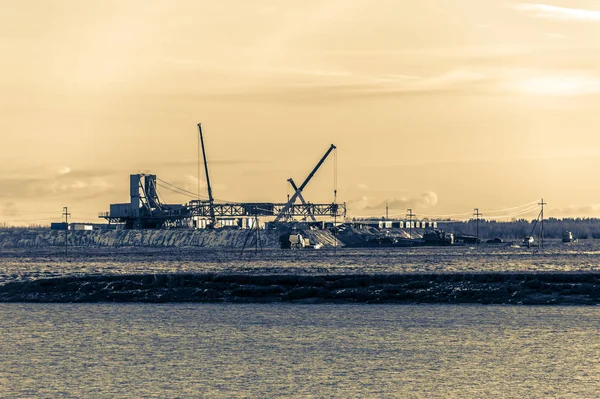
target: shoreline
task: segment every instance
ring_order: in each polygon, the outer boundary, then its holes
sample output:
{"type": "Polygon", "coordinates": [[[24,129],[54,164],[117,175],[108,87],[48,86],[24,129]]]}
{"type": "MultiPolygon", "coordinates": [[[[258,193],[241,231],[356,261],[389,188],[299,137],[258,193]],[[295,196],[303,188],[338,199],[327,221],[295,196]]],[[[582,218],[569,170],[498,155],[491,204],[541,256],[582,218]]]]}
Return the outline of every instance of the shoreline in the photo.
{"type": "Polygon", "coordinates": [[[415,304],[419,303],[541,305],[579,305],[594,306],[600,304],[600,272],[522,272],[422,273],[351,275],[327,274],[319,275],[269,274],[256,275],[212,273],[178,273],[111,275],[90,275],[49,278],[20,282],[10,282],[0,286],[0,302],[52,302],[56,303],[129,302],[147,303],[198,302],[271,303],[276,302],[311,303],[379,303],[415,304]]]}

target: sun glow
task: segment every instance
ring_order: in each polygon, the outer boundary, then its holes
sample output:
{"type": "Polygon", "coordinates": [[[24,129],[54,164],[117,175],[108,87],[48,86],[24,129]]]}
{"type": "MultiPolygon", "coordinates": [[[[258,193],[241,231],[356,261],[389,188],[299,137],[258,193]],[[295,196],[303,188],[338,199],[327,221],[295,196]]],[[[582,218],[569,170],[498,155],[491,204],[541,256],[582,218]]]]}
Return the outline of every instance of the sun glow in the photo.
{"type": "Polygon", "coordinates": [[[521,89],[528,94],[549,95],[567,95],[580,94],[584,89],[584,83],[585,79],[583,77],[569,76],[562,77],[543,77],[527,79],[521,83],[521,89]]]}

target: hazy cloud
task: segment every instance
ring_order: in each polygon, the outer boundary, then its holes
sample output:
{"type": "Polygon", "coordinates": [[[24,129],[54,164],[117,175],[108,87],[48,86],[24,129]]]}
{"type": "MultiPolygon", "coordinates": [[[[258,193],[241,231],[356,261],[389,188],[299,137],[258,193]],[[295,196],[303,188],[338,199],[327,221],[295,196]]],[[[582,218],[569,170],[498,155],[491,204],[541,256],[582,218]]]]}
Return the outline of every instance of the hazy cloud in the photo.
{"type": "MultiPolygon", "coordinates": [[[[235,166],[249,164],[259,164],[267,162],[259,159],[217,159],[213,160],[209,158],[208,160],[209,166],[214,165],[231,166],[235,166]]],[[[185,159],[181,160],[162,161],[155,163],[160,166],[173,167],[197,167],[198,160],[185,159]]],[[[203,162],[202,157],[199,162],[203,162]]]]}
{"type": "Polygon", "coordinates": [[[71,172],[71,168],[67,166],[62,166],[57,172],[57,174],[62,175],[63,175],[67,174],[71,172]]]}
{"type": "Polygon", "coordinates": [[[600,92],[600,79],[587,73],[579,71],[568,71],[568,72],[549,74],[537,76],[531,76],[523,80],[520,85],[521,89],[526,93],[532,94],[561,96],[568,95],[579,95],[590,94],[600,92]]]}
{"type": "Polygon", "coordinates": [[[587,217],[596,216],[600,215],[600,204],[591,204],[587,205],[572,205],[567,207],[559,208],[552,208],[548,209],[548,215],[551,217],[587,217]]]}
{"type": "Polygon", "coordinates": [[[0,186],[4,188],[0,193],[0,198],[8,198],[16,200],[30,200],[36,198],[41,200],[55,198],[53,199],[67,198],[71,200],[80,200],[94,197],[113,191],[113,185],[109,183],[109,179],[105,176],[98,176],[96,172],[90,172],[89,175],[84,171],[78,171],[78,173],[63,173],[47,175],[36,175],[13,177],[0,177],[0,186]]]}
{"type": "Polygon", "coordinates": [[[16,204],[13,202],[7,202],[3,204],[2,209],[0,216],[14,216],[18,215],[18,210],[16,204]]]}
{"type": "MultiPolygon", "coordinates": [[[[387,204],[390,209],[399,210],[397,209],[404,210],[408,208],[413,208],[413,212],[420,208],[430,208],[435,206],[438,202],[438,196],[435,192],[429,191],[415,197],[404,197],[387,201],[387,204]]],[[[378,210],[385,209],[386,201],[385,201],[373,206],[368,206],[363,209],[367,210],[378,210]]]]}
{"type": "Polygon", "coordinates": [[[550,38],[555,39],[564,39],[566,36],[564,34],[553,32],[545,32],[544,35],[550,38]]]}
{"type": "Polygon", "coordinates": [[[524,11],[532,14],[533,16],[543,18],[551,18],[565,20],[599,21],[600,21],[600,11],[594,10],[562,7],[545,4],[524,3],[516,6],[516,10],[524,11]]]}
{"type": "Polygon", "coordinates": [[[258,101],[281,102],[312,102],[343,101],[364,98],[399,97],[423,95],[454,95],[488,91],[495,82],[495,78],[483,70],[467,67],[459,67],[442,73],[428,76],[390,75],[382,75],[366,76],[354,75],[352,79],[336,80],[313,80],[301,83],[285,83],[273,82],[253,87],[246,87],[241,90],[224,91],[217,93],[202,95],[212,100],[231,101],[258,101]]]}

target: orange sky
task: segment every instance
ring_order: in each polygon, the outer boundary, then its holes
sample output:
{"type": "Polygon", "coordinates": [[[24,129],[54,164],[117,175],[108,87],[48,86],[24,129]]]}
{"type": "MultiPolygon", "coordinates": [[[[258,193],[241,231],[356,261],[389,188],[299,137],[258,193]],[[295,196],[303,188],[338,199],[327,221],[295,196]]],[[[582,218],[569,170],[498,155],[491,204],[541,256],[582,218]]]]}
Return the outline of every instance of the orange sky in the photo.
{"type": "MultiPolygon", "coordinates": [[[[600,2],[592,0],[556,0],[540,3],[500,0],[424,0],[218,1],[144,1],[0,0],[0,133],[0,222],[25,223],[59,218],[63,206],[69,206],[75,220],[92,220],[112,202],[128,201],[128,174],[147,170],[168,181],[196,191],[197,122],[203,122],[215,196],[229,200],[283,202],[290,191],[286,179],[292,176],[299,184],[332,142],[338,146],[338,198],[349,203],[350,215],[383,215],[385,200],[391,204],[390,214],[403,213],[410,206],[416,214],[447,214],[503,208],[531,202],[542,197],[549,203],[547,216],[600,216],[600,187],[593,179],[600,166],[600,41],[600,2]]],[[[333,199],[333,158],[325,164],[305,191],[306,200],[329,202],[333,199]]],[[[185,202],[189,199],[164,191],[167,202],[185,202]]]]}

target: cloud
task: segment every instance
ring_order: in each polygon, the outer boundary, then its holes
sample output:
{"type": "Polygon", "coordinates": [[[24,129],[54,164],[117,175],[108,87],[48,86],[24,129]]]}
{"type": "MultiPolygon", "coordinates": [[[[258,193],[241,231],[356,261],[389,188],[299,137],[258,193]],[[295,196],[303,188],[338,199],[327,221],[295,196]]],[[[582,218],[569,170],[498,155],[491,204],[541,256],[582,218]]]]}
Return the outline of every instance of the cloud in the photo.
{"type": "Polygon", "coordinates": [[[549,217],[591,217],[600,215],[600,204],[590,204],[588,205],[571,205],[566,207],[560,208],[552,208],[548,209],[547,213],[549,217]]]}
{"type": "Polygon", "coordinates": [[[562,7],[545,4],[523,3],[525,4],[520,4],[515,7],[518,10],[530,13],[535,17],[568,20],[593,21],[600,21],[600,11],[594,10],[562,7]]]}
{"type": "MultiPolygon", "coordinates": [[[[264,160],[254,159],[208,159],[209,169],[211,165],[230,166],[234,166],[256,164],[261,164],[268,163],[264,160]]],[[[160,161],[155,164],[159,166],[172,167],[195,167],[198,163],[198,159],[184,159],[180,160],[176,160],[160,161]]],[[[199,162],[203,162],[201,158],[199,162]]]]}
{"type": "Polygon", "coordinates": [[[368,190],[369,188],[369,186],[363,183],[359,183],[361,184],[358,184],[357,188],[361,190],[368,190]]]}
{"type": "Polygon", "coordinates": [[[192,192],[196,192],[199,187],[203,192],[200,193],[203,195],[206,193],[204,192],[207,188],[207,185],[203,177],[200,178],[200,182],[197,176],[190,175],[186,175],[182,186],[185,190],[192,192]],[[200,183],[198,187],[198,182],[200,183]]]}
{"type": "Polygon", "coordinates": [[[57,172],[58,175],[62,175],[69,174],[71,172],[71,168],[67,166],[62,166],[57,172]]]}
{"type": "Polygon", "coordinates": [[[572,72],[550,74],[538,76],[531,76],[523,80],[520,85],[522,91],[529,94],[562,96],[590,94],[600,92],[600,79],[596,77],[583,72],[574,71],[572,72]]]}
{"type": "Polygon", "coordinates": [[[353,207],[357,209],[364,209],[368,204],[368,200],[369,200],[367,196],[363,196],[363,197],[357,199],[353,199],[346,201],[346,204],[353,207]]]}
{"type": "Polygon", "coordinates": [[[400,97],[423,95],[451,95],[479,93],[489,91],[490,84],[495,84],[494,78],[485,71],[469,67],[459,67],[437,74],[426,76],[393,75],[388,74],[371,76],[353,75],[346,79],[336,80],[330,79],[322,80],[316,79],[302,82],[290,83],[275,81],[263,85],[228,91],[222,91],[218,93],[205,93],[201,95],[214,101],[250,101],[308,103],[351,100],[365,98],[400,97]]]}
{"type": "Polygon", "coordinates": [[[6,202],[3,206],[1,211],[0,216],[14,216],[18,215],[17,205],[13,202],[6,202]]]}
{"type": "Polygon", "coordinates": [[[113,185],[109,183],[107,176],[99,176],[94,170],[87,174],[84,170],[71,173],[70,168],[68,173],[29,174],[23,174],[18,177],[0,177],[0,185],[3,189],[0,193],[0,198],[5,198],[17,201],[28,200],[34,198],[38,198],[43,200],[50,199],[66,199],[74,201],[93,198],[113,191],[113,185]]]}
{"type": "MultiPolygon", "coordinates": [[[[408,198],[410,197],[403,197],[399,199],[394,199],[390,201],[387,201],[388,208],[396,210],[404,210],[412,207],[414,212],[418,209],[429,208],[434,207],[438,202],[438,196],[435,192],[429,191],[423,193],[416,197],[408,198]]],[[[385,201],[373,206],[366,206],[364,210],[378,210],[385,209],[386,201],[385,201]]]]}
{"type": "Polygon", "coordinates": [[[552,32],[545,32],[544,35],[550,38],[555,39],[564,39],[566,36],[564,34],[552,32]]]}

